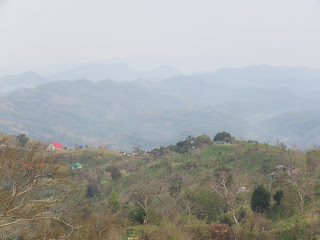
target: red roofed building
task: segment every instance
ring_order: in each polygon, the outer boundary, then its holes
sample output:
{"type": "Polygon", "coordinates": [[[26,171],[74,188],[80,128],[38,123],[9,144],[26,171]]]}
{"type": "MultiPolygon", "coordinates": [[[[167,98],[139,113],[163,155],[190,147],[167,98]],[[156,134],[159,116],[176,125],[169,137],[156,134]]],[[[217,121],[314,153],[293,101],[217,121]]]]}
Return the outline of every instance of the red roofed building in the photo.
{"type": "Polygon", "coordinates": [[[59,144],[61,143],[56,142],[52,142],[48,147],[47,149],[50,150],[61,150],[64,148],[59,144]]]}

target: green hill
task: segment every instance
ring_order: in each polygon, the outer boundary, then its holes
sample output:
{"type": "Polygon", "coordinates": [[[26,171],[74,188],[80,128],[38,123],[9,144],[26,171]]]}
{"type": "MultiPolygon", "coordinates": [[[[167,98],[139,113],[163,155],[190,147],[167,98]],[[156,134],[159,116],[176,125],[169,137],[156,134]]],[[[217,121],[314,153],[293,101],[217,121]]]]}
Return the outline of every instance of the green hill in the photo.
{"type": "Polygon", "coordinates": [[[281,141],[275,146],[264,143],[231,139],[232,144],[215,143],[205,135],[197,137],[190,137],[173,145],[158,148],[146,153],[137,148],[134,153],[125,153],[112,150],[100,149],[45,151],[46,145],[32,140],[26,141],[19,141],[17,136],[2,136],[0,149],[1,177],[6,180],[0,193],[0,198],[6,203],[5,197],[12,200],[11,204],[24,211],[12,212],[13,216],[7,214],[4,208],[0,208],[4,217],[0,219],[0,227],[6,232],[10,219],[20,219],[22,215],[31,214],[32,218],[21,222],[10,234],[14,237],[20,233],[27,239],[31,239],[42,234],[49,225],[47,235],[53,237],[67,232],[72,239],[126,239],[131,236],[140,239],[231,239],[236,238],[243,239],[316,239],[320,237],[318,217],[320,203],[319,180],[320,149],[315,149],[304,152],[294,149],[288,149],[281,141]],[[52,219],[51,223],[43,221],[43,228],[35,227],[32,233],[22,233],[23,229],[31,227],[27,223],[36,223],[39,219],[40,206],[44,206],[53,215],[47,217],[52,219]],[[15,184],[19,185],[25,182],[21,189],[17,188],[18,194],[28,194],[16,202],[13,194],[6,195],[15,184]],[[16,169],[12,177],[6,169],[8,163],[6,159],[10,159],[10,169],[16,169]],[[34,215],[36,201],[44,201],[37,208],[38,215],[34,215]],[[253,200],[255,205],[264,203],[264,208],[252,208],[253,200]],[[260,198],[257,189],[261,192],[265,191],[264,197],[260,198]],[[28,182],[26,176],[34,176],[34,180],[28,182]],[[33,172],[42,177],[38,181],[33,173],[33,172]],[[20,206],[27,199],[33,200],[20,206]],[[28,195],[37,189],[36,195],[28,195]],[[55,200],[51,203],[58,195],[62,197],[55,200]]]}

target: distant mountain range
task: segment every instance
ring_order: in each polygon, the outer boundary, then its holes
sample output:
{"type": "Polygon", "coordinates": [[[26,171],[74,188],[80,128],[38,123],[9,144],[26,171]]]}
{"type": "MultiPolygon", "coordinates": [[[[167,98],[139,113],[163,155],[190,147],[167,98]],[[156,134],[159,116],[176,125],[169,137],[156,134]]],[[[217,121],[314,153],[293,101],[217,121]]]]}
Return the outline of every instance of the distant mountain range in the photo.
{"type": "Polygon", "coordinates": [[[63,72],[58,73],[50,77],[51,80],[54,81],[66,80],[71,81],[82,79],[86,79],[95,82],[102,81],[108,79],[115,81],[130,81],[139,79],[143,79],[151,81],[157,81],[174,76],[181,74],[177,70],[172,67],[167,66],[163,66],[150,71],[138,71],[132,68],[125,64],[85,64],[76,68],[63,72]]]}
{"type": "MultiPolygon", "coordinates": [[[[253,66],[239,69],[225,69],[212,73],[183,76],[179,75],[156,81],[142,79],[122,82],[109,80],[99,81],[98,75],[94,80],[99,82],[94,82],[86,80],[68,81],[58,81],[42,84],[30,89],[16,91],[0,99],[0,129],[8,133],[25,133],[31,137],[43,140],[53,140],[63,142],[68,145],[81,144],[97,145],[106,143],[110,148],[131,150],[133,145],[141,145],[145,150],[162,145],[168,145],[191,135],[207,134],[213,137],[216,132],[224,130],[238,137],[274,142],[278,138],[289,144],[297,144],[303,147],[311,147],[320,143],[320,114],[319,110],[320,70],[315,69],[261,66],[253,66]]],[[[96,66],[85,72],[94,74],[93,69],[100,66],[96,66]]],[[[165,74],[157,76],[163,76],[171,71],[164,70],[165,74]]],[[[151,74],[156,75],[157,70],[151,74]]]]}
{"type": "Polygon", "coordinates": [[[30,71],[31,72],[25,72],[21,74],[15,75],[9,75],[1,77],[0,78],[0,96],[6,94],[7,94],[19,89],[32,88],[45,83],[49,81],[43,77],[40,76],[35,73],[30,71]]]}
{"type": "Polygon", "coordinates": [[[59,72],[49,76],[44,77],[30,71],[22,73],[23,74],[7,75],[0,78],[0,96],[3,96],[16,90],[27,88],[32,88],[48,82],[61,81],[74,81],[84,79],[95,82],[103,81],[109,79],[117,82],[126,81],[131,81],[139,79],[142,79],[150,81],[158,81],[175,76],[180,75],[180,74],[175,68],[168,66],[164,66],[156,68],[150,71],[138,71],[125,64],[84,64],[63,72],[59,72]]]}

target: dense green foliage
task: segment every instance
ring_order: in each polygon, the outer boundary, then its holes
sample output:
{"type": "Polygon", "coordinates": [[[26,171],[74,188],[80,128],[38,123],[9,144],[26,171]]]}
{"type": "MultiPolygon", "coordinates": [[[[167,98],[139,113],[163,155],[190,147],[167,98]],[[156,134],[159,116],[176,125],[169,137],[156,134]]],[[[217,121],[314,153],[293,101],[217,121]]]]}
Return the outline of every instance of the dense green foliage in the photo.
{"type": "Polygon", "coordinates": [[[213,140],[216,141],[222,142],[229,143],[232,141],[232,137],[231,134],[224,131],[222,132],[220,132],[215,135],[213,140]]]}
{"type": "Polygon", "coordinates": [[[283,197],[283,190],[278,190],[275,194],[274,196],[273,194],[273,198],[277,204],[278,205],[280,205],[281,201],[281,200],[283,197]]]}
{"type": "Polygon", "coordinates": [[[270,195],[265,188],[261,185],[257,187],[256,187],[253,193],[251,200],[251,209],[256,212],[264,212],[269,209],[270,203],[270,195]]]}
{"type": "Polygon", "coordinates": [[[117,180],[117,179],[121,178],[122,174],[121,176],[121,173],[118,168],[113,166],[110,166],[105,169],[105,171],[110,173],[113,180],[117,180]]]}
{"type": "Polygon", "coordinates": [[[120,203],[119,196],[116,191],[112,191],[109,198],[107,202],[108,203],[108,207],[112,210],[110,211],[116,212],[121,208],[120,203]]]}

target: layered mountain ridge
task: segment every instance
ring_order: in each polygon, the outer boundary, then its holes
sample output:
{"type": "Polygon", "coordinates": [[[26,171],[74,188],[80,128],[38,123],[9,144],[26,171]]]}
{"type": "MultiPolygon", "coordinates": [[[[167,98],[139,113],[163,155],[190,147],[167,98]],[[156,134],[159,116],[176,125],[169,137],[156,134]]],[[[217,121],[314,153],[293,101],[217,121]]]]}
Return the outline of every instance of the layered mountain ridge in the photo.
{"type": "Polygon", "coordinates": [[[141,145],[145,150],[162,145],[167,145],[189,135],[207,134],[212,137],[217,131],[225,130],[230,132],[237,137],[267,141],[284,140],[288,144],[297,144],[304,147],[311,147],[318,144],[320,137],[320,129],[318,125],[320,118],[318,105],[320,101],[319,95],[320,71],[316,69],[261,66],[254,66],[240,69],[224,69],[216,72],[193,75],[181,75],[158,81],[150,81],[142,79],[120,82],[109,80],[94,82],[86,80],[49,82],[30,89],[18,90],[0,99],[0,129],[5,132],[18,134],[22,132],[36,139],[51,139],[63,142],[69,145],[78,144],[89,144],[93,145],[106,144],[109,148],[122,149],[130,149],[135,145],[141,145]]]}

